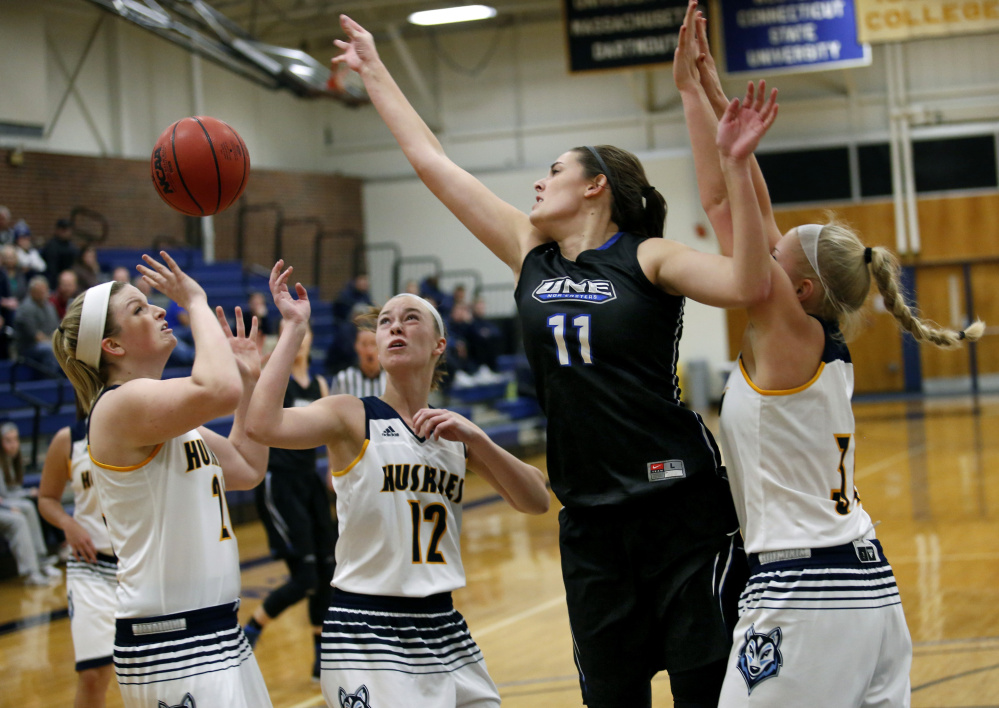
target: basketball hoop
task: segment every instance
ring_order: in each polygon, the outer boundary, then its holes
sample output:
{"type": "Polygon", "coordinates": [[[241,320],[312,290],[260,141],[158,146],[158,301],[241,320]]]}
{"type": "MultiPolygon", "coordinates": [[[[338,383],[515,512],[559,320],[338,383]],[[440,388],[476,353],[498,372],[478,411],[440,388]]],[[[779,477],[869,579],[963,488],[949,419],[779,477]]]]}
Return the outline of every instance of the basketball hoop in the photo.
{"type": "Polygon", "coordinates": [[[327,85],[328,90],[349,105],[360,105],[371,101],[367,93],[362,80],[359,75],[344,64],[337,64],[332,67],[327,85]]]}

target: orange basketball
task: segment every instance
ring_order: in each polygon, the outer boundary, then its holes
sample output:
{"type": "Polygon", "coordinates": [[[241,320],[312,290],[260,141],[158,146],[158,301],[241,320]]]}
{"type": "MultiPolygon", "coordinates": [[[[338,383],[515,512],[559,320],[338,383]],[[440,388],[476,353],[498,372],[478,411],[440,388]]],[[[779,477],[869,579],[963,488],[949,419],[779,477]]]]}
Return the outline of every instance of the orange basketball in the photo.
{"type": "Polygon", "coordinates": [[[154,186],[161,197],[175,210],[190,216],[205,216],[219,213],[233,204],[242,194],[247,183],[250,167],[249,153],[244,142],[237,132],[226,123],[208,116],[196,116],[179,120],[169,126],[157,139],[151,158],[151,175],[154,186]]]}

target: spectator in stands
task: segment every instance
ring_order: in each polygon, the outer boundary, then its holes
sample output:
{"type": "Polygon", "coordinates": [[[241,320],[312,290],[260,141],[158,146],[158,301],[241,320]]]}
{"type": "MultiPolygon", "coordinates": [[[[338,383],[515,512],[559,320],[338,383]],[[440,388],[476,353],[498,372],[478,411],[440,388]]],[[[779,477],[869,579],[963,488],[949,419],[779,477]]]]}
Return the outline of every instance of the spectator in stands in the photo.
{"type": "Polygon", "coordinates": [[[441,290],[439,286],[437,275],[429,275],[420,284],[419,293],[422,297],[430,301],[438,310],[443,317],[447,317],[451,307],[452,299],[441,290]]]}
{"type": "Polygon", "coordinates": [[[355,364],[337,373],[331,381],[331,394],[348,394],[361,398],[367,396],[380,396],[384,392],[386,377],[378,358],[375,334],[370,328],[357,327],[353,346],[356,357],[355,364]]]}
{"type": "Polygon", "coordinates": [[[169,298],[150,286],[148,282],[140,275],[134,277],[132,281],[132,285],[141,291],[146,297],[148,302],[152,305],[167,309],[170,301],[169,298]]]}
{"type": "Polygon", "coordinates": [[[80,250],[73,241],[73,234],[71,224],[67,219],[59,219],[56,223],[55,232],[42,248],[41,255],[47,266],[46,274],[51,288],[56,288],[59,274],[65,270],[72,269],[80,250]]]}
{"type": "Polygon", "coordinates": [[[55,309],[60,322],[64,316],[69,305],[80,291],[78,276],[74,270],[64,270],[59,276],[55,292],[51,294],[49,299],[55,309]]]}
{"type": "Polygon", "coordinates": [[[272,320],[269,316],[266,294],[260,291],[254,291],[249,294],[246,307],[243,311],[244,326],[247,332],[250,328],[249,324],[252,320],[252,316],[256,316],[258,321],[258,333],[262,336],[276,334],[274,324],[272,320]]]}
{"type": "Polygon", "coordinates": [[[49,300],[49,289],[48,282],[44,276],[36,276],[29,281],[28,296],[19,304],[14,324],[18,355],[22,357],[36,362],[58,373],[58,364],[52,352],[51,335],[59,325],[60,319],[53,304],[49,300]]]}
{"type": "Polygon", "coordinates": [[[177,340],[177,344],[171,353],[168,362],[168,366],[188,366],[194,362],[195,352],[190,324],[190,317],[187,311],[175,302],[171,300],[166,308],[165,320],[177,340]]]}
{"type": "Polygon", "coordinates": [[[350,280],[343,288],[334,302],[333,314],[335,319],[341,321],[352,320],[356,309],[360,306],[369,307],[373,305],[369,290],[370,282],[367,274],[359,274],[350,280]]]}
{"type": "Polygon", "coordinates": [[[76,273],[79,283],[79,289],[81,292],[95,285],[109,280],[108,275],[102,271],[98,260],[96,247],[91,244],[87,244],[80,250],[72,269],[76,273]]]}
{"type": "Polygon", "coordinates": [[[58,556],[49,555],[42,530],[41,522],[33,497],[37,490],[23,488],[24,466],[18,427],[10,422],[0,425],[0,531],[8,541],[17,562],[19,574],[25,577],[26,585],[50,586],[61,578],[61,573],[55,566],[58,556]]]}
{"type": "Polygon", "coordinates": [[[111,279],[113,281],[125,283],[131,282],[131,272],[126,266],[116,266],[112,272],[111,279]]]}
{"type": "MultiPolygon", "coordinates": [[[[10,244],[0,245],[0,268],[3,278],[7,284],[5,297],[11,297],[21,300],[27,295],[27,278],[19,263],[16,246],[10,244]]],[[[16,309],[16,302],[13,307],[16,309]]]]}
{"type": "Polygon", "coordinates": [[[13,225],[11,210],[5,206],[0,206],[0,245],[4,245],[13,243],[14,237],[12,225],[13,225]]]}
{"type": "Polygon", "coordinates": [[[460,302],[453,305],[449,314],[446,318],[447,328],[450,334],[445,364],[449,376],[445,381],[445,387],[450,383],[460,388],[475,384],[472,377],[477,366],[470,356],[468,341],[469,328],[472,322],[472,315],[471,310],[467,303],[460,302]]]}
{"type": "Polygon", "coordinates": [[[17,264],[16,253],[13,246],[8,244],[0,246],[0,360],[10,359],[10,341],[12,340],[14,316],[22,295],[26,290],[23,274],[17,264]]]}
{"type": "Polygon", "coordinates": [[[14,227],[15,240],[14,245],[17,257],[18,265],[27,279],[37,275],[44,275],[46,268],[46,264],[33,242],[31,231],[26,222],[21,220],[14,227]]]}
{"type": "Polygon", "coordinates": [[[411,294],[418,295],[420,294],[420,290],[419,283],[414,280],[408,280],[405,286],[404,292],[411,294]]]}
{"type": "Polygon", "coordinates": [[[480,366],[485,366],[492,372],[498,371],[498,356],[503,353],[504,343],[504,335],[499,325],[486,317],[486,302],[482,296],[478,296],[475,300],[472,307],[472,319],[468,327],[466,340],[469,345],[469,357],[480,366]]]}

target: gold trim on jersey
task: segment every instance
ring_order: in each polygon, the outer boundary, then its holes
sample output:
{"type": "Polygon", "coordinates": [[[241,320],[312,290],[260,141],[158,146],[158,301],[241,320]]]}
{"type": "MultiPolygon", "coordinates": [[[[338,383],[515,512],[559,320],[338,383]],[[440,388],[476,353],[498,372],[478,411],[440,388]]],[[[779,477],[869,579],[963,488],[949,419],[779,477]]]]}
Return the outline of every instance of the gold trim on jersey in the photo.
{"type": "Polygon", "coordinates": [[[162,448],[164,443],[158,444],[147,458],[139,464],[131,466],[115,466],[104,464],[95,459],[91,453],[88,444],[88,455],[93,463],[102,468],[110,471],[127,472],[137,470],[152,461],[162,448]]]}
{"type": "Polygon", "coordinates": [[[332,477],[339,477],[345,475],[355,466],[360,462],[364,455],[367,447],[371,439],[366,439],[362,445],[362,449],[355,459],[345,468],[342,470],[330,473],[332,477]]]}
{"type": "Polygon", "coordinates": [[[778,396],[789,395],[801,392],[808,388],[818,380],[824,370],[825,362],[820,362],[818,369],[812,378],[808,381],[800,386],[791,389],[775,390],[768,390],[759,388],[751,379],[744,367],[742,358],[740,355],[738,362],[742,375],[749,386],[759,394],[767,396],[778,396]]]}

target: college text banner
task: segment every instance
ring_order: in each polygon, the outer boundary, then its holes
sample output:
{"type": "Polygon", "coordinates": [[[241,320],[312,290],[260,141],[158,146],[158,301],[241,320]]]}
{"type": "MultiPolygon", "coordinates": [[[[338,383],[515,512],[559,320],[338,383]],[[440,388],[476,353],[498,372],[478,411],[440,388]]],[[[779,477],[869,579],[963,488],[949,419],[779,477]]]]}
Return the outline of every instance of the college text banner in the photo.
{"type": "Polygon", "coordinates": [[[672,62],[679,29],[682,24],[687,4],[686,0],[563,0],[571,72],[602,69],[623,68],[672,62]]]}
{"type": "Polygon", "coordinates": [[[721,0],[726,71],[730,73],[752,73],[760,76],[776,73],[818,71],[871,64],[870,46],[858,43],[853,0],[721,0]]]}
{"type": "Polygon", "coordinates": [[[928,37],[999,31],[999,0],[855,0],[858,23],[858,33],[860,41],[874,43],[928,37]]]}

